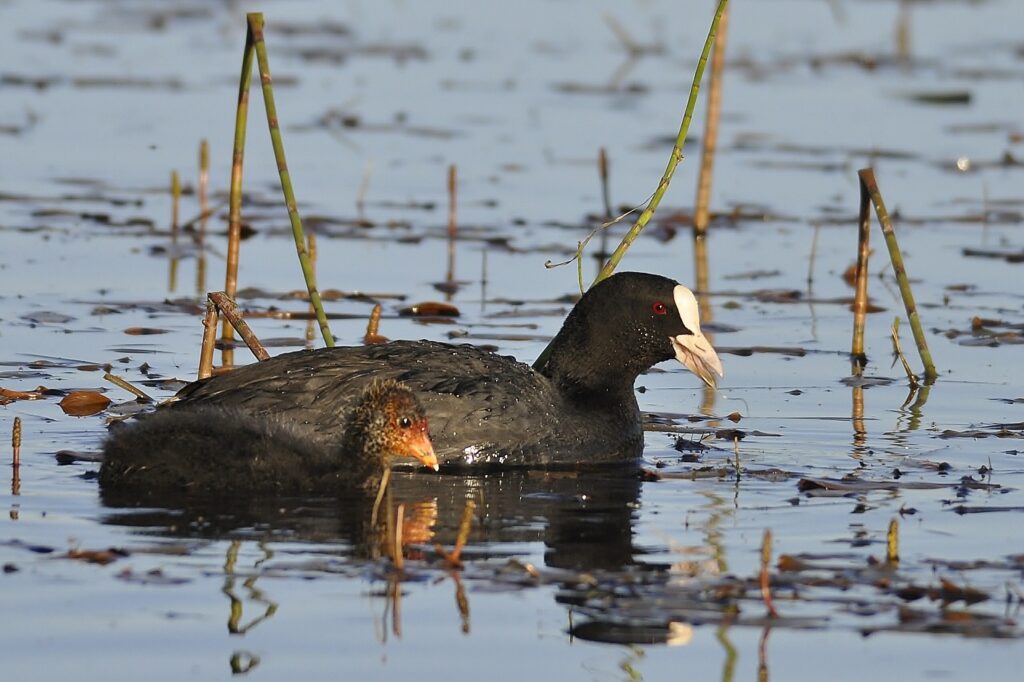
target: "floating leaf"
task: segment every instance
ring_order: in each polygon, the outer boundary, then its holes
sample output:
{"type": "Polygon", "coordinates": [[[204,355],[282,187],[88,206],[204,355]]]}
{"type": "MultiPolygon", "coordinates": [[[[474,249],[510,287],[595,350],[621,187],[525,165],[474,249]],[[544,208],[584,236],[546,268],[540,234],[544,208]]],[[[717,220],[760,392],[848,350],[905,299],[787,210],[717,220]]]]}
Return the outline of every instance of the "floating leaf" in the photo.
{"type": "Polygon", "coordinates": [[[89,550],[73,549],[62,555],[56,558],[71,559],[99,565],[106,565],[122,558],[129,556],[129,554],[126,550],[115,548],[109,548],[105,550],[89,550]]]}
{"type": "Polygon", "coordinates": [[[129,327],[124,330],[124,333],[128,335],[155,335],[168,333],[168,330],[158,328],[138,327],[129,327]]]}
{"type": "Polygon", "coordinates": [[[404,316],[433,316],[456,317],[460,316],[460,310],[455,306],[450,304],[439,302],[432,302],[428,301],[411,305],[403,308],[399,310],[399,315],[404,316]]]}
{"type": "Polygon", "coordinates": [[[95,391],[73,391],[60,401],[59,405],[64,412],[71,416],[88,416],[99,413],[110,404],[111,400],[102,394],[95,391]]]}

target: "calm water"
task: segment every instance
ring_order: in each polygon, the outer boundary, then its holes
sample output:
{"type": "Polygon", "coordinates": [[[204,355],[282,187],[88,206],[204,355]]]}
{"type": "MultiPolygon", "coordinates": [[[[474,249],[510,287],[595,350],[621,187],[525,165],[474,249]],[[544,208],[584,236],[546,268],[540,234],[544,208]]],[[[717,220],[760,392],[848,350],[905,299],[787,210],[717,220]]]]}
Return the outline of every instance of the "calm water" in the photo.
{"type": "MultiPolygon", "coordinates": [[[[65,417],[57,396],[0,406],[4,444],[17,415],[24,427],[19,485],[3,488],[0,654],[10,679],[220,679],[237,672],[263,679],[338,677],[448,679],[751,679],[762,665],[772,679],[1015,679],[1021,654],[1022,364],[1022,214],[1024,7],[1015,0],[917,3],[791,0],[734,3],[712,209],[726,214],[707,239],[712,332],[727,374],[717,393],[705,394],[692,374],[667,363],[639,379],[641,408],[652,415],[644,463],[666,477],[642,482],[623,475],[444,477],[402,475],[392,496],[406,508],[406,579],[398,584],[378,537],[343,500],[289,500],[216,509],[172,500],[142,511],[103,503],[88,463],[59,464],[58,450],[96,451],[109,416],[131,398],[85,364],[101,364],[163,399],[197,371],[202,295],[222,287],[224,210],[213,218],[203,267],[191,246],[169,259],[170,172],[194,188],[199,140],[210,140],[214,202],[226,191],[245,11],[264,11],[279,114],[301,211],[318,233],[320,287],[386,294],[381,332],[392,338],[469,338],[531,362],[560,324],[576,286],[575,266],[546,270],[544,262],[567,259],[602,210],[595,158],[602,145],[611,159],[611,195],[616,207],[643,204],[665,167],[713,3],[536,1],[480,7],[478,3],[246,3],[0,2],[0,169],[0,388],[103,389],[116,406],[93,417],[65,417]],[[893,381],[861,390],[847,386],[851,288],[841,278],[856,252],[857,168],[873,165],[896,225],[940,378],[927,394],[911,396],[899,364],[891,366],[890,324],[902,307],[879,230],[872,228],[871,300],[885,311],[868,316],[868,374],[893,381]],[[446,298],[446,169],[458,165],[460,229],[454,272],[460,317],[450,325],[394,317],[404,303],[446,298]],[[775,552],[812,563],[805,571],[773,572],[780,620],[766,629],[756,578],[763,530],[773,530],[775,552]],[[448,571],[431,546],[453,544],[466,499],[478,505],[463,572],[448,571]],[[797,480],[848,476],[871,485],[832,495],[802,494],[797,480]],[[901,519],[899,569],[877,568],[891,518],[901,519]],[[70,550],[119,550],[105,566],[64,558],[70,550]],[[740,478],[731,467],[737,451],[720,428],[742,428],[740,478]],[[637,43],[632,58],[616,29],[637,43]]],[[[249,310],[305,308],[275,295],[302,288],[257,91],[253,90],[246,162],[247,220],[257,232],[242,245],[241,286],[260,289],[242,300],[249,310]]],[[[694,253],[685,224],[663,220],[692,206],[700,146],[690,145],[654,226],[633,246],[624,266],[694,282],[694,253]]],[[[303,345],[306,323],[255,319],[253,328],[279,352],[303,345]]],[[[331,322],[342,344],[359,343],[371,304],[342,299],[327,311],[356,317],[331,322]]],[[[183,222],[199,212],[191,193],[182,201],[183,222]]],[[[902,339],[913,367],[920,367],[905,323],[902,339]]],[[[703,130],[703,99],[690,134],[703,130]]]]}

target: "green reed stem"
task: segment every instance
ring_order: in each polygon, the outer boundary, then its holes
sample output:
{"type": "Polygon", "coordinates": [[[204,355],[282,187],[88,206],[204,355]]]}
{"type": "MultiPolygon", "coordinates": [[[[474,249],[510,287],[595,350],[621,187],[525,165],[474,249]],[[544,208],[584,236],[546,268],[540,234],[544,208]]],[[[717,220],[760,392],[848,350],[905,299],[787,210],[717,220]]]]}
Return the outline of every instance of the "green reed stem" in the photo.
{"type": "Polygon", "coordinates": [[[248,13],[247,18],[249,31],[252,35],[261,81],[269,129],[280,178],[281,185],[291,225],[296,248],[311,303],[315,310],[318,323],[326,345],[331,348],[335,345],[334,338],[330,330],[316,282],[315,274],[309,258],[303,229],[288,169],[273,93],[272,84],[264,36],[264,21],[262,13],[248,13]]]}
{"type": "Polygon", "coordinates": [[[643,230],[650,220],[667,190],[677,166],[684,156],[682,152],[699,92],[704,71],[723,14],[728,4],[728,0],[719,0],[716,12],[704,45],[693,79],[689,97],[677,137],[664,173],[653,196],[631,229],[624,237],[596,278],[594,283],[600,282],[612,274],[630,246],[643,230]]]}
{"type": "Polygon", "coordinates": [[[860,181],[870,196],[885,239],[894,271],[916,344],[925,369],[925,383],[932,383],[938,375],[933,362],[921,324],[908,277],[893,227],[879,189],[872,169],[868,168],[858,171],[860,181]]]}

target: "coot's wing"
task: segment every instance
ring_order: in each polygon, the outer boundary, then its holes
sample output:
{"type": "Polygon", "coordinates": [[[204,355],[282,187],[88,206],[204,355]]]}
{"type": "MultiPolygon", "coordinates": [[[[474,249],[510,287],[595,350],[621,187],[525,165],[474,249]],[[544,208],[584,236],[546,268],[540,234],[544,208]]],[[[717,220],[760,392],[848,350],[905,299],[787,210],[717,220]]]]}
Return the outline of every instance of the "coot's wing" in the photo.
{"type": "Polygon", "coordinates": [[[181,404],[213,403],[232,406],[258,414],[276,414],[308,432],[311,438],[327,442],[339,441],[351,404],[373,377],[389,377],[403,382],[413,389],[428,415],[434,448],[443,463],[474,465],[539,466],[562,464],[635,457],[638,452],[597,454],[577,450],[577,445],[593,440],[593,434],[574,418],[545,377],[511,357],[497,355],[470,345],[453,345],[423,341],[398,341],[387,344],[358,347],[339,347],[289,353],[190,385],[177,394],[181,404]]]}

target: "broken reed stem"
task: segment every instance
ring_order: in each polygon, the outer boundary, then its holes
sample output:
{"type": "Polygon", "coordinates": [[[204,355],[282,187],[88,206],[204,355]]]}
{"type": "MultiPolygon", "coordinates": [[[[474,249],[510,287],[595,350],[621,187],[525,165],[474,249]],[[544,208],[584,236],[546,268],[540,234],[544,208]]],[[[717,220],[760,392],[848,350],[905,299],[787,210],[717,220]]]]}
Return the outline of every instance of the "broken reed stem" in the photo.
{"type": "Polygon", "coordinates": [[[716,153],[721,107],[722,79],[724,70],[729,13],[727,9],[722,14],[715,40],[711,66],[711,77],[709,85],[705,126],[705,132],[702,142],[702,152],[697,194],[693,219],[694,237],[703,237],[706,233],[709,222],[710,212],[709,208],[715,155],[716,153]]]}
{"type": "Polygon", "coordinates": [[[900,361],[908,378],[912,391],[917,389],[919,385],[918,380],[908,362],[902,349],[899,333],[900,318],[898,316],[894,318],[891,330],[892,341],[894,350],[900,361]]]}
{"type": "Polygon", "coordinates": [[[630,246],[643,230],[652,217],[667,189],[677,166],[684,156],[682,152],[699,91],[701,79],[723,14],[728,4],[728,0],[719,0],[716,12],[709,31],[694,75],[688,100],[678,134],[665,170],[656,190],[648,203],[629,232],[625,235],[620,243],[601,270],[594,283],[601,281],[612,274],[630,246]]]}
{"type": "Polygon", "coordinates": [[[209,297],[206,303],[206,313],[203,320],[204,332],[201,347],[201,352],[197,378],[201,380],[207,378],[212,375],[213,359],[218,318],[215,304],[209,297]]]}
{"type": "MultiPolygon", "coordinates": [[[[229,195],[229,218],[224,290],[227,296],[232,297],[236,296],[241,234],[241,216],[243,165],[251,76],[254,57],[254,35],[251,29],[247,31],[243,55],[236,111],[229,195]]],[[[233,330],[226,320],[222,332],[222,340],[231,341],[234,337],[233,330]]],[[[227,344],[224,351],[224,363],[228,365],[234,355],[227,344]]],[[[200,368],[201,379],[203,365],[201,361],[200,368]]],[[[210,365],[212,369],[212,355],[210,365]]]]}
{"type": "Polygon", "coordinates": [[[259,361],[264,361],[270,358],[269,354],[258,339],[255,334],[244,320],[235,302],[223,292],[212,292],[208,294],[208,298],[217,308],[226,320],[235,328],[250,350],[259,361]]]}
{"type": "Polygon", "coordinates": [[[447,235],[448,235],[447,253],[448,257],[446,280],[451,286],[454,280],[455,258],[455,242],[457,234],[457,168],[455,164],[451,164],[448,169],[447,178],[447,186],[449,203],[448,210],[447,235]]]}
{"type": "Polygon", "coordinates": [[[778,619],[779,615],[775,608],[770,589],[770,584],[769,567],[771,562],[773,537],[770,529],[765,529],[763,536],[761,552],[761,567],[759,580],[762,597],[768,611],[769,617],[778,619]]]}
{"type": "Polygon", "coordinates": [[[867,306],[867,282],[870,234],[870,212],[871,198],[865,184],[860,182],[860,198],[858,232],[858,252],[855,270],[855,295],[853,305],[854,321],[851,351],[851,370],[853,375],[860,376],[867,361],[864,345],[864,335],[867,306]]]}
{"type": "Polygon", "coordinates": [[[389,342],[387,338],[379,334],[379,324],[382,312],[382,307],[379,303],[374,305],[367,326],[363,341],[367,345],[385,343],[389,342]]]}
{"type": "Polygon", "coordinates": [[[862,184],[867,190],[875,207],[876,212],[889,252],[893,268],[907,313],[909,322],[924,366],[926,383],[932,383],[938,375],[933,362],[921,324],[898,242],[872,169],[867,168],[859,171],[858,175],[862,184]]]}
{"type": "Polygon", "coordinates": [[[171,211],[171,236],[173,244],[177,244],[179,228],[181,189],[180,179],[177,171],[172,171],[171,176],[171,196],[172,200],[171,211]]]}
{"type": "Polygon", "coordinates": [[[605,221],[612,219],[612,213],[609,184],[609,163],[605,147],[599,148],[598,164],[604,214],[605,221]]]}
{"type": "Polygon", "coordinates": [[[317,320],[326,346],[333,347],[335,342],[326,317],[306,247],[302,224],[289,173],[273,92],[272,81],[264,37],[264,21],[262,13],[249,13],[247,17],[248,33],[251,33],[259,70],[268,124],[282,189],[292,229],[295,245],[311,303],[317,313],[317,320]]]}
{"type": "Polygon", "coordinates": [[[103,376],[103,378],[126,391],[133,394],[140,400],[147,403],[153,402],[153,399],[147,394],[124,379],[107,372],[103,376]]]}
{"type": "Polygon", "coordinates": [[[198,197],[201,219],[199,224],[200,228],[198,236],[198,240],[201,245],[204,242],[206,234],[208,212],[209,208],[208,203],[209,173],[209,145],[206,139],[200,140],[199,155],[199,164],[198,197]]]}
{"type": "Polygon", "coordinates": [[[22,422],[20,417],[16,416],[14,419],[12,433],[12,447],[13,451],[12,458],[12,467],[17,470],[20,466],[20,450],[22,438],[22,422]]]}
{"type": "Polygon", "coordinates": [[[894,518],[890,520],[887,533],[886,563],[891,566],[896,566],[899,562],[899,544],[898,540],[899,532],[899,524],[897,519],[894,518]]]}

